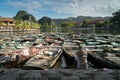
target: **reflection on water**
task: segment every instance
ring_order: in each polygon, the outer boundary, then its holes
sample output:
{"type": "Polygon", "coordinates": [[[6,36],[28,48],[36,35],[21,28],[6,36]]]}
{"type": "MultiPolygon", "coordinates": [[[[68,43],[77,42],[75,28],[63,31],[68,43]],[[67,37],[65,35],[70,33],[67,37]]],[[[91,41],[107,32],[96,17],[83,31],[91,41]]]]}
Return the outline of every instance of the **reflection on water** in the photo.
{"type": "MultiPolygon", "coordinates": [[[[62,27],[59,27],[55,28],[41,28],[38,30],[34,32],[37,33],[35,32],[40,33],[65,33],[78,34],[91,34],[95,33],[100,34],[114,34],[112,35],[120,34],[120,29],[100,29],[86,28],[66,28],[62,27]]],[[[19,30],[19,32],[17,31],[12,32],[12,34],[16,34],[16,33],[20,34],[24,34],[28,32],[27,31],[23,32],[23,30],[19,30]]],[[[11,37],[11,31],[7,31],[7,33],[5,30],[4,32],[0,32],[0,33],[5,34],[3,33],[10,35],[11,37]]],[[[32,34],[34,33],[32,32],[31,32],[32,34]]],[[[0,36],[1,36],[1,35],[0,34],[0,36]]]]}
{"type": "Polygon", "coordinates": [[[61,62],[61,66],[62,68],[66,68],[67,66],[65,59],[64,55],[63,57],[62,55],[61,62]]]}
{"type": "Polygon", "coordinates": [[[117,30],[106,30],[102,29],[104,30],[96,30],[96,33],[101,34],[111,34],[115,35],[120,34],[120,30],[119,29],[117,30]]]}
{"type": "Polygon", "coordinates": [[[64,55],[61,56],[61,57],[54,66],[53,68],[55,69],[68,68],[75,68],[75,64],[74,59],[70,59],[68,58],[64,55]]]}
{"type": "Polygon", "coordinates": [[[63,28],[59,27],[57,28],[42,28],[41,27],[40,32],[46,32],[59,33],[70,33],[81,34],[79,33],[86,34],[90,34],[94,33],[101,34],[114,34],[112,35],[120,34],[120,29],[112,30],[114,29],[100,29],[86,28],[65,28],[61,27],[63,28]]]}

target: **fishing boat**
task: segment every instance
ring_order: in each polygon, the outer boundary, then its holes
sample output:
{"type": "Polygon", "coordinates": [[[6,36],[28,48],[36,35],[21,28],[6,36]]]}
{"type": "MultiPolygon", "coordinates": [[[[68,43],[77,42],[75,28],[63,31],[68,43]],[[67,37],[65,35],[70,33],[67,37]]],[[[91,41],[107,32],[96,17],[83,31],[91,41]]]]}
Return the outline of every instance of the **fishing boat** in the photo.
{"type": "Polygon", "coordinates": [[[54,41],[57,40],[61,40],[59,39],[61,38],[54,35],[48,35],[50,36],[46,36],[45,39],[49,44],[56,42],[54,41]]]}
{"type": "Polygon", "coordinates": [[[62,52],[62,49],[59,44],[55,43],[52,43],[49,47],[44,49],[40,51],[39,52],[38,54],[33,57],[32,57],[22,66],[25,68],[29,68],[44,69],[52,69],[50,68],[54,67],[55,64],[61,56],[62,52]]]}
{"type": "Polygon", "coordinates": [[[79,69],[87,69],[88,68],[87,63],[87,57],[86,53],[87,55],[86,51],[83,50],[81,46],[77,43],[70,41],[65,41],[63,44],[63,49],[65,53],[64,55],[66,59],[67,65],[68,66],[79,69]],[[70,65],[73,64],[72,66],[70,65]]]}
{"type": "Polygon", "coordinates": [[[11,48],[3,48],[5,49],[0,49],[0,68],[6,68],[15,66],[18,61],[19,61],[18,58],[17,54],[13,54],[12,51],[13,53],[13,49],[11,48]]]}
{"type": "Polygon", "coordinates": [[[41,43],[27,48],[14,49],[12,48],[5,48],[0,50],[0,55],[1,53],[0,57],[1,63],[0,61],[0,66],[4,67],[5,68],[18,67],[24,64],[27,60],[33,56],[34,56],[39,53],[37,52],[47,47],[49,45],[46,43],[41,43]]]}
{"type": "Polygon", "coordinates": [[[11,38],[10,37],[6,37],[2,39],[0,39],[0,49],[2,49],[8,46],[5,44],[7,44],[11,42],[11,38]]]}
{"type": "Polygon", "coordinates": [[[94,67],[101,68],[105,68],[116,69],[120,69],[120,57],[114,56],[116,55],[113,56],[113,53],[106,53],[105,55],[105,52],[88,52],[88,61],[92,63],[94,65],[96,66],[94,67]],[[111,55],[112,55],[112,56],[108,56],[111,55]]]}
{"type": "MultiPolygon", "coordinates": [[[[119,57],[115,55],[119,55],[118,52],[119,48],[113,48],[115,47],[111,44],[106,43],[108,42],[103,42],[99,44],[87,44],[83,45],[84,49],[85,47],[88,53],[88,60],[92,65],[93,63],[94,67],[99,68],[105,68],[116,69],[120,69],[120,62],[119,64],[120,57],[119,57]],[[110,56],[111,55],[113,56],[110,56]]],[[[99,41],[101,42],[101,40],[96,40],[99,41]]]]}
{"type": "Polygon", "coordinates": [[[15,47],[18,49],[29,48],[30,47],[35,43],[31,41],[24,41],[26,42],[21,42],[20,44],[15,47]]]}
{"type": "Polygon", "coordinates": [[[64,51],[68,56],[69,57],[74,57],[76,51],[77,53],[79,50],[79,45],[77,43],[70,41],[64,41],[63,45],[63,49],[64,51]]]}

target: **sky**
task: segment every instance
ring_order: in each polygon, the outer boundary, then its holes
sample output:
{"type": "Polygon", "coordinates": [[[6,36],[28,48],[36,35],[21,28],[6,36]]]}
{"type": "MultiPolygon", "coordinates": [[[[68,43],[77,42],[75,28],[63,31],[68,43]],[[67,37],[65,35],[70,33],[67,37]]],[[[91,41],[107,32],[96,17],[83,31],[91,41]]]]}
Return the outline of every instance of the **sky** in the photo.
{"type": "Polygon", "coordinates": [[[107,16],[111,16],[113,12],[118,11],[120,8],[120,0],[0,0],[0,16],[5,17],[14,17],[17,13],[18,11],[23,10],[27,11],[28,13],[32,14],[37,18],[35,19],[40,19],[41,17],[46,16],[54,19],[57,18],[64,18],[71,17],[84,16],[88,16],[99,17],[99,16],[103,17],[107,16]]]}

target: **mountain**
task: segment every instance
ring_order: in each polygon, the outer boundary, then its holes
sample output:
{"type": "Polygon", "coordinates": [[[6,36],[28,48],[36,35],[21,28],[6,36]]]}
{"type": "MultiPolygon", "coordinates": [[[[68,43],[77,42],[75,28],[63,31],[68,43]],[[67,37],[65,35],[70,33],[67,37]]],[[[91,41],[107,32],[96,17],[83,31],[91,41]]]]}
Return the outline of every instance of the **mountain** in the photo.
{"type": "Polygon", "coordinates": [[[40,19],[38,21],[39,24],[44,25],[46,24],[51,25],[52,23],[52,19],[48,17],[45,16],[40,19]]]}
{"type": "Polygon", "coordinates": [[[37,22],[36,18],[31,14],[29,14],[25,11],[21,11],[23,10],[19,11],[18,12],[14,18],[17,20],[29,21],[29,20],[33,22],[37,22]]]}
{"type": "Polygon", "coordinates": [[[105,20],[110,20],[111,17],[98,17],[84,16],[79,16],[75,17],[70,17],[62,19],[53,19],[55,23],[59,26],[60,26],[62,22],[81,22],[85,20],[92,20],[90,21],[99,20],[103,20],[107,21],[105,20]]]}

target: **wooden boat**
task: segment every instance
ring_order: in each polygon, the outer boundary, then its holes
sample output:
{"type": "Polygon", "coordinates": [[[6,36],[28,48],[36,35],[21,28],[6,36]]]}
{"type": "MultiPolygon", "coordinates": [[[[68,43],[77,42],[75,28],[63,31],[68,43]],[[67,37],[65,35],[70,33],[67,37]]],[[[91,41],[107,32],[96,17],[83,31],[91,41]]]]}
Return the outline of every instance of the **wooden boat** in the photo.
{"type": "Polygon", "coordinates": [[[18,56],[16,54],[12,54],[12,50],[14,49],[8,48],[3,48],[5,49],[0,49],[0,67],[3,68],[13,67],[18,61],[18,56]]]}
{"type": "Polygon", "coordinates": [[[111,45],[116,48],[120,48],[120,41],[114,41],[110,42],[111,45]]]}
{"type": "Polygon", "coordinates": [[[53,67],[54,67],[55,64],[61,56],[62,52],[62,48],[57,46],[61,46],[59,44],[55,43],[54,43],[50,45],[49,48],[44,49],[40,51],[39,52],[36,56],[30,58],[23,66],[25,68],[29,68],[44,69],[49,69],[53,67]]]}
{"type": "Polygon", "coordinates": [[[49,45],[47,44],[43,43],[45,44],[42,43],[38,45],[35,45],[29,48],[17,49],[13,50],[13,47],[12,49],[8,49],[4,48],[5,49],[0,51],[1,55],[0,57],[1,63],[0,61],[0,66],[6,68],[18,67],[24,64],[27,60],[33,56],[34,56],[39,53],[37,52],[47,47],[49,45]]]}
{"type": "Polygon", "coordinates": [[[35,43],[30,41],[26,41],[24,42],[23,42],[15,47],[18,49],[29,48],[30,47],[35,43]]]}
{"type": "Polygon", "coordinates": [[[34,45],[45,44],[49,45],[48,44],[47,41],[42,37],[37,38],[34,42],[34,45]]]}
{"type": "Polygon", "coordinates": [[[0,49],[2,49],[6,47],[8,46],[5,44],[11,43],[11,38],[10,37],[6,37],[4,38],[3,36],[3,39],[0,39],[0,49]]]}
{"type": "Polygon", "coordinates": [[[88,52],[88,61],[90,62],[98,68],[105,68],[116,69],[120,69],[120,57],[115,57],[117,56],[110,57],[106,56],[105,52],[101,53],[95,52],[88,52]],[[114,57],[114,61],[113,59],[114,57]]]}
{"type": "Polygon", "coordinates": [[[46,36],[45,38],[48,43],[50,43],[50,44],[55,42],[55,40],[60,40],[60,37],[54,36],[46,36]]]}
{"type": "Polygon", "coordinates": [[[5,45],[7,44],[0,44],[0,49],[2,49],[8,46],[5,45]]]}
{"type": "Polygon", "coordinates": [[[74,57],[75,56],[75,52],[78,52],[79,50],[80,49],[78,44],[71,41],[64,41],[63,45],[63,49],[66,54],[70,57],[74,57]]]}
{"type": "Polygon", "coordinates": [[[14,49],[14,47],[15,49],[17,45],[18,46],[21,42],[21,40],[14,40],[9,43],[6,43],[6,47],[9,47],[14,49]]]}
{"type": "Polygon", "coordinates": [[[37,54],[39,54],[37,53],[48,46],[48,44],[47,43],[43,41],[43,42],[40,43],[36,45],[29,47],[31,48],[26,48],[21,51],[23,52],[18,52],[18,53],[20,56],[19,63],[22,63],[22,65],[25,64],[21,62],[26,62],[23,60],[27,60],[32,57],[36,55],[37,54]]]}
{"type": "Polygon", "coordinates": [[[69,41],[67,41],[63,43],[63,49],[65,53],[64,55],[66,59],[67,65],[68,66],[72,67],[75,68],[73,67],[80,69],[87,69],[88,68],[87,63],[87,58],[86,54],[87,54],[80,46],[79,44],[69,41]],[[74,64],[71,66],[69,65],[74,64]]]}

